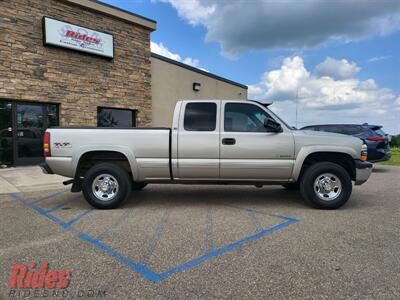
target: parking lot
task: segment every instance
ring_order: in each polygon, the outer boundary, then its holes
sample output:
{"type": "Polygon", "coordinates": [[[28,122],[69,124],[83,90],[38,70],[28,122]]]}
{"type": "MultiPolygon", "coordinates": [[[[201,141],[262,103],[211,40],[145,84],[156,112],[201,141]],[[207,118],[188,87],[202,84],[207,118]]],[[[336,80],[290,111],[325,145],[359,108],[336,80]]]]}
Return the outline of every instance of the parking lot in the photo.
{"type": "MultiPolygon", "coordinates": [[[[71,274],[65,298],[90,297],[117,299],[155,299],[220,298],[297,299],[301,298],[332,299],[345,298],[400,299],[400,167],[376,166],[373,175],[365,185],[354,188],[352,197],[346,206],[336,211],[322,211],[309,208],[302,202],[299,194],[276,186],[258,188],[251,186],[212,186],[150,185],[142,191],[132,193],[131,198],[119,209],[105,211],[92,209],[81,195],[62,190],[0,195],[0,268],[0,298],[24,298],[20,290],[11,290],[8,285],[13,264],[22,264],[48,262],[50,270],[69,270],[71,274]]],[[[29,297],[33,297],[33,290],[22,289],[29,297]]]]}

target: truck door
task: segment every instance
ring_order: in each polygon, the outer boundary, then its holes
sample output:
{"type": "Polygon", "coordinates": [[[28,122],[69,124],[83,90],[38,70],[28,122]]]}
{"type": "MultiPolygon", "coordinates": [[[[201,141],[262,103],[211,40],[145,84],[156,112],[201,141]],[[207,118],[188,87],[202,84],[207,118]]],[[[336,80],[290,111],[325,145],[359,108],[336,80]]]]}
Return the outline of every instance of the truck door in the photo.
{"type": "Polygon", "coordinates": [[[283,132],[278,133],[274,132],[268,132],[264,125],[265,118],[272,118],[262,106],[255,103],[225,102],[224,100],[221,104],[222,112],[220,146],[221,144],[220,169],[220,179],[226,179],[265,180],[285,180],[290,179],[294,162],[294,140],[292,134],[288,129],[283,127],[283,132]]]}
{"type": "Polygon", "coordinates": [[[178,161],[178,179],[219,179],[220,120],[220,101],[202,101],[200,102],[183,102],[180,112],[178,136],[178,149],[177,153],[178,161]]]}

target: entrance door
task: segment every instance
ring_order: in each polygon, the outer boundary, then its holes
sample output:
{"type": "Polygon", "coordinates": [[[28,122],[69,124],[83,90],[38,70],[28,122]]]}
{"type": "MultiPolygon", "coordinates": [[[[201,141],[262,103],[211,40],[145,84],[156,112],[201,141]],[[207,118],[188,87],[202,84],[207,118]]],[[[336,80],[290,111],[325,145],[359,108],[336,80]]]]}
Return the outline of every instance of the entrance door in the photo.
{"type": "Polygon", "coordinates": [[[45,115],[45,106],[40,104],[27,104],[17,103],[16,108],[16,123],[17,127],[16,136],[16,141],[17,153],[16,164],[20,165],[33,164],[37,164],[43,161],[43,154],[42,139],[44,132],[47,127],[47,121],[45,115]]]}
{"type": "Polygon", "coordinates": [[[42,140],[45,129],[52,126],[58,126],[58,104],[53,104],[35,103],[31,102],[27,103],[4,100],[0,100],[0,164],[13,165],[32,165],[40,163],[44,160],[43,155],[42,140]]]}
{"type": "Polygon", "coordinates": [[[0,164],[8,165],[13,164],[13,141],[12,120],[12,106],[11,102],[0,100],[0,164]]]}

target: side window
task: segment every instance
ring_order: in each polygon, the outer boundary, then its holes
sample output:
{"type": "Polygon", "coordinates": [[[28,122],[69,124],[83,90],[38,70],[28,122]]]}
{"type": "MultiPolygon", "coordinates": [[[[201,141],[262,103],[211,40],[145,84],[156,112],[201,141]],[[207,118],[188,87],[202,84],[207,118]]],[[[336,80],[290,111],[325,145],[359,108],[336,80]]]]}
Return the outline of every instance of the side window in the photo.
{"type": "Polygon", "coordinates": [[[227,132],[265,132],[267,131],[264,125],[266,119],[271,118],[266,112],[257,106],[252,104],[236,103],[228,103],[225,105],[224,124],[224,130],[227,132]]]}
{"type": "Polygon", "coordinates": [[[184,123],[184,129],[188,131],[214,131],[216,128],[216,121],[217,107],[216,103],[188,103],[185,108],[184,123]]]}

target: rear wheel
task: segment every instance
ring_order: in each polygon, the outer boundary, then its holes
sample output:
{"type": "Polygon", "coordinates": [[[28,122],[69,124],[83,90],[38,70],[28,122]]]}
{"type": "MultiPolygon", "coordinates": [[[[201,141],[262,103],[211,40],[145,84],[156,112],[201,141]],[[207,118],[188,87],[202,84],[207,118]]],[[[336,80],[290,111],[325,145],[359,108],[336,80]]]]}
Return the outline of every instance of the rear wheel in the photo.
{"type": "Polygon", "coordinates": [[[302,196],[307,203],[315,208],[326,209],[336,209],[347,203],[352,191],[352,182],[350,177],[346,170],[341,166],[337,164],[328,162],[320,162],[309,167],[304,173],[300,182],[300,189],[302,196]]]}
{"type": "Polygon", "coordinates": [[[110,163],[102,163],[92,167],[85,175],[82,184],[82,190],[86,200],[93,206],[100,209],[108,209],[115,208],[121,204],[129,195],[131,190],[131,179],[129,175],[125,170],[118,166],[110,163]]]}

